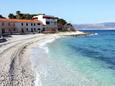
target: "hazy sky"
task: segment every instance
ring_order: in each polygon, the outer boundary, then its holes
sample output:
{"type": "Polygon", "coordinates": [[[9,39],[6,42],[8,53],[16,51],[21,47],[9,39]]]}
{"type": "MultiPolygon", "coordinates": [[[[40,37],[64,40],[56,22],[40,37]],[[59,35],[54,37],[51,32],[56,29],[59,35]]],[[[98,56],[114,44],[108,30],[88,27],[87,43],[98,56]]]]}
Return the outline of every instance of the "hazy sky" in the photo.
{"type": "Polygon", "coordinates": [[[21,12],[30,13],[43,13],[51,15],[53,15],[64,18],[70,22],[75,23],[73,24],[90,23],[94,23],[115,21],[115,0],[0,0],[0,14],[6,16],[10,13],[15,13],[15,11],[20,10],[21,12]]]}

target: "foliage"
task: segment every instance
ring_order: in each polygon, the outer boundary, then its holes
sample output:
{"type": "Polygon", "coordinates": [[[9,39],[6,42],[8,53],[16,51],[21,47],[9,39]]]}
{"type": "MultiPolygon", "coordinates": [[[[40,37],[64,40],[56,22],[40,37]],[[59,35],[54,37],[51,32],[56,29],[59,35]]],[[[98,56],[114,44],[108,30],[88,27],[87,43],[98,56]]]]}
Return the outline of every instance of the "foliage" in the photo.
{"type": "Polygon", "coordinates": [[[63,25],[67,24],[66,20],[62,19],[58,19],[57,22],[59,24],[63,25]]]}
{"type": "Polygon", "coordinates": [[[6,18],[1,15],[0,16],[0,17],[1,18],[6,18]]]}
{"type": "Polygon", "coordinates": [[[16,11],[16,15],[20,15],[21,13],[21,11],[16,11]]]}
{"type": "Polygon", "coordinates": [[[15,15],[11,13],[7,16],[11,19],[15,18],[14,19],[16,18],[17,19],[28,19],[28,20],[32,19],[32,17],[37,15],[38,14],[33,14],[25,13],[21,13],[21,11],[16,11],[16,15],[15,15]]]}
{"type": "Polygon", "coordinates": [[[11,13],[8,15],[9,19],[15,19],[17,17],[13,14],[11,13]]]}

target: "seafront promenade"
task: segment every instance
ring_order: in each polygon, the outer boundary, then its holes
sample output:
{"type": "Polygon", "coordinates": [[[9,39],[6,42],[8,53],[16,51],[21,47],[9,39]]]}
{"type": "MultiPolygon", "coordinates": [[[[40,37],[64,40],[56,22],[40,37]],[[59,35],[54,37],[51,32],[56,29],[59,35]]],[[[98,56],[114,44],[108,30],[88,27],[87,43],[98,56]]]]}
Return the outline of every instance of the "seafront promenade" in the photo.
{"type": "Polygon", "coordinates": [[[74,32],[64,32],[53,34],[40,34],[18,35],[14,35],[6,40],[8,40],[9,41],[2,43],[0,43],[0,85],[3,86],[34,86],[35,77],[34,79],[35,74],[32,67],[30,59],[30,56],[28,52],[25,52],[29,49],[27,48],[32,48],[29,46],[34,46],[32,45],[36,43],[40,43],[42,42],[38,42],[45,39],[46,40],[55,39],[62,36],[73,35],[85,35],[86,33],[78,31],[74,32]]]}

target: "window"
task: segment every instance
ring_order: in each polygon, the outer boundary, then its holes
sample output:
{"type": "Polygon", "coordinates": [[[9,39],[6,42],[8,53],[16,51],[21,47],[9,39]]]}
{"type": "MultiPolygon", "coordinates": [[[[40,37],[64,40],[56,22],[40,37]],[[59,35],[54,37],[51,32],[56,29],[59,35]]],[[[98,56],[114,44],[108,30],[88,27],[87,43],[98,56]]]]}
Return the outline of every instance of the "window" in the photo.
{"type": "Polygon", "coordinates": [[[34,31],[36,31],[36,28],[34,28],[34,31]]]}
{"type": "Polygon", "coordinates": [[[15,29],[14,27],[13,31],[17,30],[15,29]]]}
{"type": "Polygon", "coordinates": [[[40,23],[37,23],[37,25],[40,25],[40,23]]]}
{"type": "Polygon", "coordinates": [[[31,26],[33,26],[33,23],[31,23],[31,26]]]}
{"type": "Polygon", "coordinates": [[[36,25],[34,22],[34,27],[36,25]]]}
{"type": "Polygon", "coordinates": [[[1,31],[2,31],[2,35],[3,34],[5,33],[5,29],[3,27],[1,31]]]}
{"type": "Polygon", "coordinates": [[[40,30],[40,28],[37,29],[40,30]]]}
{"type": "Polygon", "coordinates": [[[23,23],[20,24],[23,26],[23,23]]]}
{"type": "Polygon", "coordinates": [[[28,28],[25,29],[28,31],[28,28]]]}
{"type": "Polygon", "coordinates": [[[49,25],[51,23],[48,21],[46,21],[46,24],[49,25]]]}
{"type": "Polygon", "coordinates": [[[45,31],[45,28],[43,28],[42,31],[45,31]]]}
{"type": "Polygon", "coordinates": [[[31,32],[33,32],[33,28],[31,28],[31,32]]]}
{"type": "Polygon", "coordinates": [[[24,29],[22,27],[21,32],[24,33],[24,29]]]}
{"type": "Polygon", "coordinates": [[[26,26],[28,26],[28,23],[26,23],[26,26]]]}

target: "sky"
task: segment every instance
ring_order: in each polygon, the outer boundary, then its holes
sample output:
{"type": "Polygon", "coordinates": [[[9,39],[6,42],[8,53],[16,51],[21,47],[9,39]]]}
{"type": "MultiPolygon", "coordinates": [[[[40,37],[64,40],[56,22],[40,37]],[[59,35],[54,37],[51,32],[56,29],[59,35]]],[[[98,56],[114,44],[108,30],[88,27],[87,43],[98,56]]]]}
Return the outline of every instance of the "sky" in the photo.
{"type": "Polygon", "coordinates": [[[69,22],[73,23],[74,24],[84,24],[93,23],[110,22],[115,22],[115,0],[0,0],[0,14],[1,14],[6,17],[7,17],[9,13],[14,13],[19,10],[23,13],[35,13],[33,14],[40,13],[44,13],[49,15],[53,15],[58,17],[63,18],[69,22]]]}

